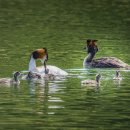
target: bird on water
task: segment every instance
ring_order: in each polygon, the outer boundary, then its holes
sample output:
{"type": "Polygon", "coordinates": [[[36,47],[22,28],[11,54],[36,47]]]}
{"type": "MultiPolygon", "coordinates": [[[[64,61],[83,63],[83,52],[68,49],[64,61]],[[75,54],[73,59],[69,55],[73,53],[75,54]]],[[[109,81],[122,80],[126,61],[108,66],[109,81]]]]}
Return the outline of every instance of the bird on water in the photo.
{"type": "Polygon", "coordinates": [[[21,73],[17,71],[18,72],[14,72],[13,75],[13,77],[11,78],[0,78],[0,84],[6,85],[17,84],[17,85],[21,83],[20,82],[19,78],[21,74],[21,73]]]}
{"type": "Polygon", "coordinates": [[[48,53],[47,48],[39,48],[41,49],[37,49],[31,53],[29,64],[29,71],[32,72],[37,72],[36,64],[36,60],[39,59],[40,59],[45,69],[45,73],[47,74],[49,70],[47,68],[46,63],[48,60],[48,53]]]}
{"type": "Polygon", "coordinates": [[[86,43],[87,43],[86,47],[83,49],[86,49],[88,54],[85,58],[83,62],[83,66],[86,67],[88,66],[96,68],[124,68],[129,69],[130,67],[130,66],[119,59],[115,57],[103,57],[96,59],[94,59],[95,54],[98,52],[98,48],[96,43],[97,43],[98,40],[87,39],[86,43]]]}
{"type": "Polygon", "coordinates": [[[121,77],[120,71],[117,70],[114,77],[113,76],[113,80],[122,80],[122,75],[121,77]]]}
{"type": "Polygon", "coordinates": [[[85,80],[81,81],[81,84],[91,86],[96,86],[100,84],[101,74],[97,74],[95,80],[85,80]]]}

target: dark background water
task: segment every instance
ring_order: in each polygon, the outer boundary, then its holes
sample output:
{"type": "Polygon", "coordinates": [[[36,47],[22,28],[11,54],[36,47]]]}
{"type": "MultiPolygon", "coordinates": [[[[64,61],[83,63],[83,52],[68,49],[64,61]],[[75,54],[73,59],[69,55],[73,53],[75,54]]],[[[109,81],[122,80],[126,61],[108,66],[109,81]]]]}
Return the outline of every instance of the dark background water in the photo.
{"type": "MultiPolygon", "coordinates": [[[[116,69],[93,69],[87,70],[83,69],[82,64],[83,60],[87,53],[83,49],[87,38],[91,38],[98,39],[99,52],[97,53],[96,57],[109,56],[113,56],[119,58],[130,65],[129,43],[130,41],[130,20],[129,16],[130,12],[130,0],[115,0],[111,1],[107,0],[41,0],[0,0],[0,55],[0,77],[6,77],[11,76],[12,72],[17,70],[19,71],[28,70],[28,65],[30,53],[37,48],[46,47],[48,48],[49,56],[48,64],[54,65],[67,70],[71,75],[62,81],[50,81],[43,83],[29,83],[26,81],[21,81],[20,86],[13,86],[9,87],[5,86],[0,86],[0,129],[2,130],[13,129],[11,130],[20,129],[35,129],[39,130],[43,129],[60,130],[68,129],[72,130],[101,129],[106,129],[119,130],[130,129],[129,123],[130,121],[130,103],[129,105],[130,97],[129,84],[130,74],[129,70],[120,70],[124,80],[120,82],[111,81],[116,69]],[[80,85],[82,79],[93,79],[98,71],[103,75],[100,88],[95,88],[91,89],[80,85]]],[[[36,64],[40,65],[39,60],[36,64]]]]}

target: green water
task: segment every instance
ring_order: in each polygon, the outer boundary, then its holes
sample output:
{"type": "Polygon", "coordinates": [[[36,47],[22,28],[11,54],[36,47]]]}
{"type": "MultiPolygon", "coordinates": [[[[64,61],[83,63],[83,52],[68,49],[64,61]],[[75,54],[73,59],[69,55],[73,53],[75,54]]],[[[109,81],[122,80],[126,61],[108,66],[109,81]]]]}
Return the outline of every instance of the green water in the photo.
{"type": "MultiPolygon", "coordinates": [[[[83,69],[82,62],[87,53],[83,49],[87,38],[91,38],[98,39],[99,52],[97,53],[96,57],[109,56],[113,56],[119,58],[130,65],[129,53],[130,43],[130,20],[129,16],[130,12],[130,0],[115,0],[111,1],[107,0],[33,0],[0,0],[0,56],[0,77],[10,77],[13,71],[21,71],[28,70],[29,54],[34,50],[43,47],[48,47],[49,57],[48,64],[53,65],[66,70],[70,75],[64,79],[52,81],[46,81],[42,83],[30,82],[23,80],[19,86],[0,86],[0,130],[70,130],[129,130],[130,116],[130,71],[121,69],[121,73],[124,79],[120,82],[114,81],[112,79],[116,69],[83,69]],[[99,88],[89,88],[81,85],[81,81],[85,79],[94,79],[96,74],[100,72],[102,76],[101,84],[99,88]]],[[[40,65],[39,60],[36,65],[40,65]]]]}

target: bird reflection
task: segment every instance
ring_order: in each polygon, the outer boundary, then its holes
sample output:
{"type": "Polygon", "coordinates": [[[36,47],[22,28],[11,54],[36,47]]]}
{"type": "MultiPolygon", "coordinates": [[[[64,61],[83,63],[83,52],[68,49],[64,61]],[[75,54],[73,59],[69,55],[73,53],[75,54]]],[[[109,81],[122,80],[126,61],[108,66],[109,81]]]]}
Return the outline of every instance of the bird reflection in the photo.
{"type": "MultiPolygon", "coordinates": [[[[30,79],[32,80],[28,80],[29,92],[29,93],[31,96],[30,101],[33,106],[34,104],[34,107],[37,107],[36,113],[41,115],[42,114],[49,114],[50,112],[50,101],[52,102],[54,100],[52,94],[57,92],[60,89],[59,82],[61,82],[64,80],[55,81],[57,80],[53,81],[42,79],[36,79],[38,80],[30,79]]],[[[54,98],[59,100],[57,101],[62,100],[57,97],[54,98]]],[[[51,109],[51,113],[55,113],[52,111],[55,109],[51,109]]],[[[62,107],[58,105],[59,106],[55,105],[56,106],[58,107],[56,108],[62,107]]]]}
{"type": "Polygon", "coordinates": [[[113,80],[114,83],[117,87],[121,87],[121,84],[122,80],[113,80]]]}

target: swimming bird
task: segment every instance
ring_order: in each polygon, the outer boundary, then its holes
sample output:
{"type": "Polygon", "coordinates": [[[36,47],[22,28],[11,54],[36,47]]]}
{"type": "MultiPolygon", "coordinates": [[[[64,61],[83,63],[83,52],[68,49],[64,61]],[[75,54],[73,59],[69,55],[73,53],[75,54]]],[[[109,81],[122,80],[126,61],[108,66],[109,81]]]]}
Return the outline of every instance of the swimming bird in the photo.
{"type": "MultiPolygon", "coordinates": [[[[49,73],[49,75],[60,76],[67,76],[68,74],[65,70],[61,69],[58,67],[51,65],[47,65],[47,69],[49,69],[48,75],[49,73]]],[[[43,66],[39,66],[37,67],[36,68],[40,74],[44,77],[44,75],[47,75],[44,73],[45,69],[43,66]]]]}
{"type": "Polygon", "coordinates": [[[117,70],[114,77],[113,76],[113,80],[122,80],[121,73],[120,75],[120,71],[117,70]]]}
{"type": "Polygon", "coordinates": [[[32,52],[30,58],[29,67],[29,71],[31,71],[35,72],[33,71],[37,72],[36,65],[36,60],[39,59],[40,59],[45,69],[45,73],[48,73],[49,70],[47,69],[46,64],[46,63],[48,59],[48,53],[47,48],[42,48],[38,49],[32,52]]]}
{"type": "Polygon", "coordinates": [[[81,81],[81,84],[85,85],[94,86],[99,85],[100,84],[101,74],[97,74],[96,77],[96,79],[94,80],[85,80],[81,81]]]}
{"type": "Polygon", "coordinates": [[[129,69],[130,67],[130,65],[129,65],[125,63],[119,59],[115,57],[102,57],[97,59],[93,59],[97,51],[94,51],[97,49],[95,49],[97,45],[95,45],[95,41],[96,42],[98,40],[95,40],[93,41],[93,40],[90,42],[89,40],[90,44],[92,46],[88,46],[86,47],[88,50],[88,56],[86,56],[83,62],[83,66],[85,67],[90,66],[88,67],[101,68],[124,68],[129,69]],[[91,43],[92,41],[93,43],[94,42],[92,45],[91,43]]]}
{"type": "Polygon", "coordinates": [[[0,84],[9,85],[14,84],[18,84],[16,85],[20,84],[19,77],[21,74],[21,73],[17,71],[18,72],[14,72],[13,75],[13,77],[11,78],[0,78],[0,84]]]}
{"type": "Polygon", "coordinates": [[[50,75],[65,76],[69,74],[65,71],[55,66],[50,65],[46,65],[46,61],[48,60],[48,53],[46,48],[40,48],[42,49],[38,49],[32,52],[31,55],[29,63],[29,72],[36,73],[42,75],[43,78],[44,76],[44,75],[48,74],[50,75]],[[36,63],[35,59],[36,61],[36,59],[40,59],[41,61],[44,65],[45,66],[38,66],[37,68],[36,63]]]}
{"type": "Polygon", "coordinates": [[[41,79],[42,77],[40,74],[31,72],[28,72],[26,79],[30,79],[28,80],[33,79],[41,79]]]}
{"type": "Polygon", "coordinates": [[[28,72],[26,79],[30,80],[33,79],[31,80],[36,79],[43,79],[44,78],[46,80],[52,80],[57,79],[57,76],[52,74],[47,74],[43,75],[39,73],[28,72]]]}

